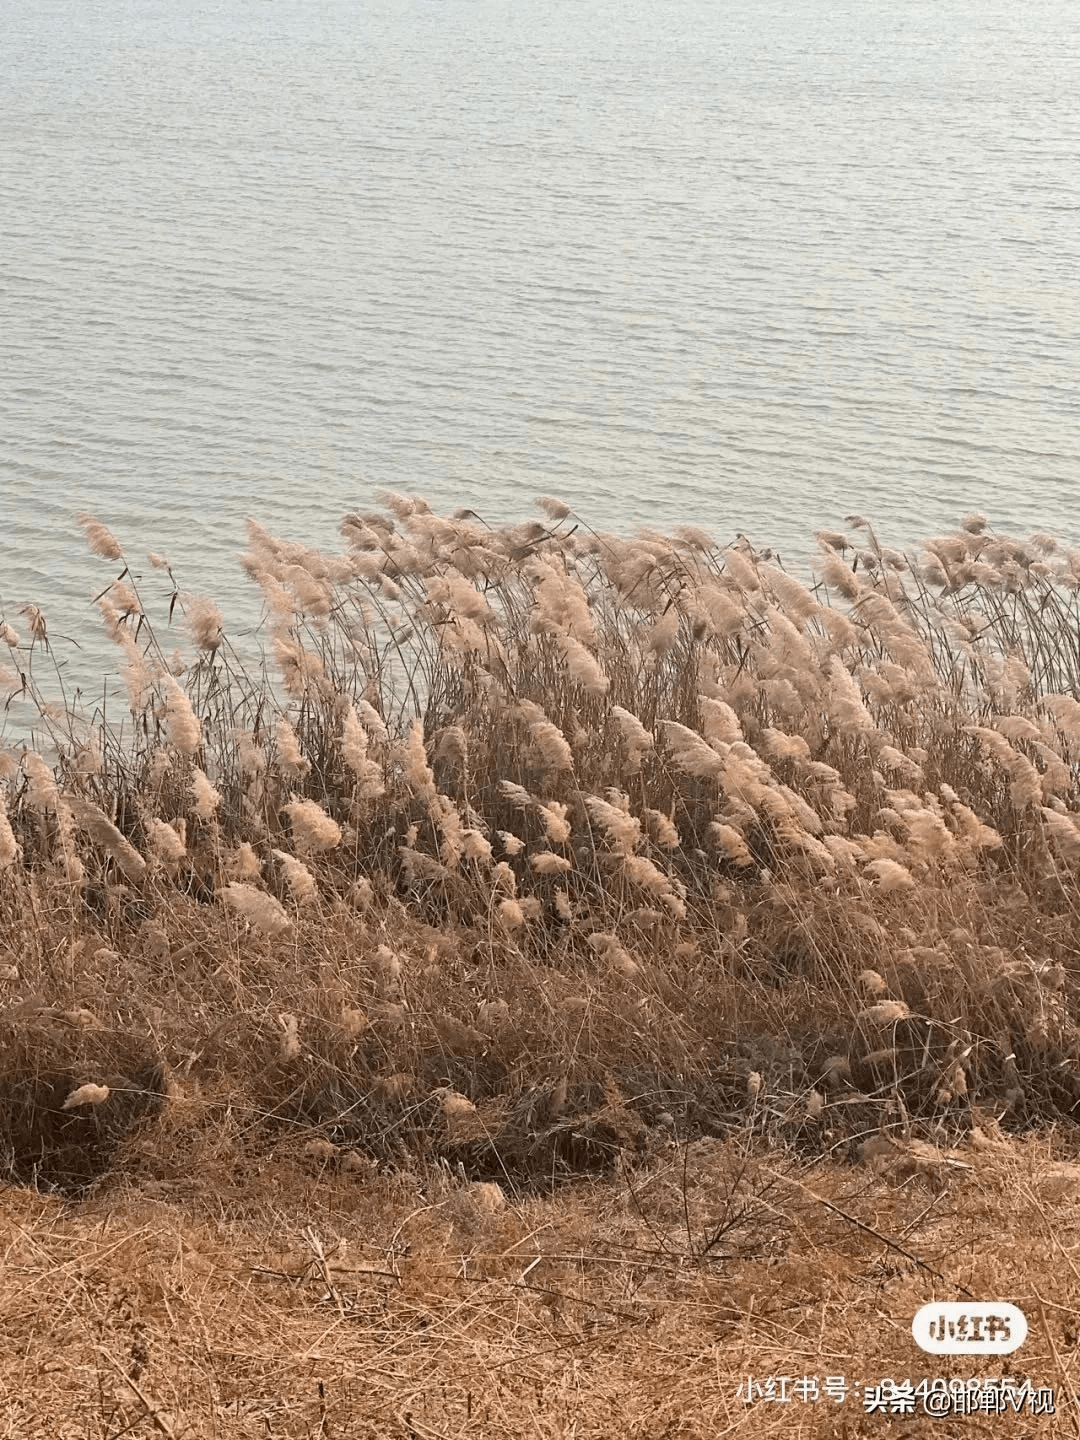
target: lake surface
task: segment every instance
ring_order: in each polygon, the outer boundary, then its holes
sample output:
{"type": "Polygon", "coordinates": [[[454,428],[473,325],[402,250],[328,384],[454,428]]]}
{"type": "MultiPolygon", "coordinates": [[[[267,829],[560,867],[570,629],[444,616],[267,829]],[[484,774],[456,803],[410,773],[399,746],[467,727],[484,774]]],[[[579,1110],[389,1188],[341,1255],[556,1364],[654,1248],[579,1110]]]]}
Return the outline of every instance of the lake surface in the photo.
{"type": "Polygon", "coordinates": [[[558,493],[600,529],[690,522],[806,560],[815,528],[859,510],[893,543],[911,543],[980,508],[999,529],[1051,529],[1080,544],[1080,32],[1064,0],[886,4],[871,0],[629,0],[618,6],[595,0],[210,0],[4,0],[0,79],[0,604],[11,619],[30,600],[85,647],[67,652],[72,674],[87,681],[100,657],[90,600],[111,572],[87,552],[74,516],[88,509],[112,527],[134,556],[166,551],[183,582],[250,622],[250,587],[237,566],[246,513],[288,537],[334,546],[339,517],[387,487],[496,518],[529,514],[536,494],[558,493]]]}

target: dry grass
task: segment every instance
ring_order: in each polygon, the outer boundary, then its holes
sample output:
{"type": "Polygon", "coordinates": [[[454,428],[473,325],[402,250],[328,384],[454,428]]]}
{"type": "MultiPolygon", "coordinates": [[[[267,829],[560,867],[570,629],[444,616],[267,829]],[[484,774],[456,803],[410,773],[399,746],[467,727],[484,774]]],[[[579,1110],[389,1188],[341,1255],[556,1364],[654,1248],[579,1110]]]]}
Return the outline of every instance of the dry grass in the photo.
{"type": "Polygon", "coordinates": [[[1080,1213],[1080,1167],[1055,1160],[1045,1141],[1004,1142],[988,1135],[956,1152],[958,1163],[924,1153],[853,1171],[822,1164],[792,1172],[782,1157],[752,1157],[738,1141],[703,1141],[672,1149],[608,1185],[580,1184],[555,1198],[522,1199],[495,1208],[486,1192],[439,1172],[364,1176],[285,1144],[255,1163],[238,1153],[204,1176],[107,1188],[77,1208],[24,1189],[0,1196],[0,1238],[9,1282],[0,1293],[0,1327],[6,1341],[0,1375],[0,1436],[29,1440],[94,1436],[275,1437],[597,1437],[807,1436],[1073,1434],[1080,1293],[1074,1236],[1080,1213]],[[1007,1296],[1031,1317],[1031,1334],[1008,1371],[1056,1392],[1057,1416],[937,1420],[866,1413],[857,1385],[1000,1373],[1002,1361],[931,1359],[913,1347],[909,1319],[929,1297],[963,1295],[965,1288],[978,1296],[1007,1296]],[[853,1390],[844,1402],[744,1403],[739,1387],[769,1376],[844,1376],[853,1390]]]}
{"type": "MultiPolygon", "coordinates": [[[[819,540],[818,579],[806,585],[745,545],[721,549],[696,531],[624,539],[593,533],[560,502],[543,501],[546,520],[501,529],[388,496],[386,513],[345,518],[343,555],[322,555],[251,526],[245,568],[264,593],[272,670],[236,650],[214,602],[175,586],[167,617],[146,614],[136,565],[99,521],[83,519],[94,552],[116,568],[96,601],[128,687],[127,714],[78,714],[67,704],[43,609],[0,620],[0,685],[37,712],[34,744],[0,754],[0,1137],[11,1178],[83,1199],[13,1197],[41,1305],[67,1274],[66,1329],[19,1352],[79,1345],[79,1374],[98,1385],[93,1433],[118,1434],[149,1398],[110,1400],[104,1376],[131,1365],[124,1338],[75,1339],[114,1314],[77,1257],[81,1235],[103,1276],[126,1245],[145,1245],[154,1324],[189,1339],[207,1325],[206,1357],[159,1402],[204,1433],[247,1433],[219,1393],[236,1355],[252,1366],[243,1404],[281,1384],[280,1412],[249,1416],[251,1434],[407,1433],[408,1396],[453,1395],[443,1416],[413,1410],[413,1434],[717,1434],[792,1423],[735,1409],[726,1382],[679,1390],[671,1357],[680,1343],[716,1369],[718,1334],[764,1361],[769,1320],[815,1296],[776,1354],[824,1356],[830,1306],[857,1321],[861,1356],[910,1355],[908,1299],[927,1294],[928,1272],[889,1274],[903,1318],[875,1341],[856,1267],[885,1246],[784,1179],[759,1203],[767,1257],[702,1257],[684,1172],[667,1221],[647,1218],[641,1187],[707,1154],[723,1187],[734,1144],[806,1184],[856,1198],[872,1230],[929,1245],[946,1285],[1001,1282],[1016,1300],[1039,1205],[1014,1197],[993,1262],[1015,1269],[977,1273],[948,1246],[981,1222],[971,1196],[927,1231],[904,1206],[930,1166],[937,1195],[956,1180],[926,1157],[995,1131],[1073,1136],[1080,1093],[1077,858],[1080,854],[1080,551],[991,534],[978,516],[908,558],[883,548],[865,520],[819,540]],[[229,1246],[297,1245],[297,1211],[393,1229],[419,1193],[428,1197],[411,1280],[387,1247],[375,1317],[350,1313],[316,1257],[330,1314],[303,1283],[260,1282],[220,1261],[229,1246]],[[557,1271],[561,1318],[547,1320],[503,1264],[460,1271],[462,1254],[494,1254],[539,1222],[593,1257],[557,1271]],[[630,1202],[642,1265],[666,1296],[663,1322],[642,1319],[636,1289],[607,1253],[630,1202]],[[867,1190],[859,1154],[907,1166],[905,1185],[867,1190]],[[185,1243],[212,1254],[195,1308],[182,1265],[185,1243]],[[259,1334],[233,1350],[212,1326],[239,1326],[258,1292],[259,1334]],[[346,1386],[368,1376],[356,1428],[333,1414],[346,1386]],[[115,1253],[93,1236],[113,1196],[122,1196],[115,1253]],[[133,1218],[152,1190],[180,1185],[188,1199],[153,1204],[143,1232],[133,1218]],[[374,1360],[397,1333],[382,1411],[374,1360]],[[324,1329],[353,1359],[320,1371],[324,1329]],[[213,1243],[198,1236],[211,1193],[220,1198],[213,1243]],[[569,1418],[585,1390],[599,1408],[574,1432],[569,1418]],[[510,1206],[481,1211],[493,1183],[510,1206]]],[[[1075,1304],[1072,1261],[1045,1271],[1047,1311],[1075,1304]]],[[[998,1176],[1034,1152],[992,1143],[998,1176]]]]}

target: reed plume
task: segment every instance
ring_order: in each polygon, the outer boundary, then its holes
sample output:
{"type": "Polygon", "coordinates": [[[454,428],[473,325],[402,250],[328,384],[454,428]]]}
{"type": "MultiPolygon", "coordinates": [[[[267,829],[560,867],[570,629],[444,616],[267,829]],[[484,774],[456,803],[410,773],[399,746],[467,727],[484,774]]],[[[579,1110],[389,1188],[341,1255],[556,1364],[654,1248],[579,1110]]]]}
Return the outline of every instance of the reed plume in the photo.
{"type": "Polygon", "coordinates": [[[280,903],[270,895],[247,884],[232,881],[222,887],[221,896],[227,906],[235,910],[258,930],[268,935],[277,935],[291,928],[292,923],[280,903]]]}
{"type": "Polygon", "coordinates": [[[183,859],[187,853],[185,841],[174,826],[156,817],[151,817],[145,823],[149,849],[157,858],[167,864],[174,864],[183,859]]]}
{"type": "Polygon", "coordinates": [[[167,674],[162,681],[166,696],[165,725],[169,740],[180,754],[190,759],[196,755],[202,742],[201,727],[192,707],[189,697],[173,676],[167,674]]]}
{"type": "Polygon", "coordinates": [[[127,878],[134,883],[141,881],[146,871],[146,862],[130,842],[98,807],[84,797],[68,793],[64,797],[64,803],[72,815],[75,822],[86,834],[112,858],[127,878]]]}
{"type": "Polygon", "coordinates": [[[303,853],[315,853],[335,849],[342,841],[342,828],[315,801],[294,797],[284,808],[290,819],[297,849],[303,853]]]}
{"type": "Polygon", "coordinates": [[[78,517],[79,523],[87,536],[92,552],[102,558],[117,562],[122,559],[122,552],[119,544],[108,528],[91,515],[83,514],[78,517]]]}

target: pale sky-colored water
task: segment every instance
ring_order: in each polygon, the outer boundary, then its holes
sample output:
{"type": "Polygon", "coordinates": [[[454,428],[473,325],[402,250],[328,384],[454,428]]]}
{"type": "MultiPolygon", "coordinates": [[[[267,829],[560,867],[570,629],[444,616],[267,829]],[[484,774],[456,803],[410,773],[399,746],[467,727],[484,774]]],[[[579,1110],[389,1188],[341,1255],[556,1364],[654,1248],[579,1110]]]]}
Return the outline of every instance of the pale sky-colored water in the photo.
{"type": "Polygon", "coordinates": [[[136,556],[165,550],[185,582],[250,620],[238,556],[246,513],[294,539],[334,545],[339,516],[388,487],[497,518],[527,514],[536,494],[562,494],[599,529],[692,522],[806,559],[813,529],[860,510],[893,542],[910,543],[979,508],[1004,530],[1051,529],[1080,544],[1080,31],[1065,0],[887,4],[874,0],[670,0],[664,5],[593,0],[218,0],[4,0],[0,71],[0,604],[10,616],[31,599],[88,648],[67,655],[85,682],[99,660],[90,600],[110,571],[86,552],[74,516],[85,508],[109,523],[136,556]]]}

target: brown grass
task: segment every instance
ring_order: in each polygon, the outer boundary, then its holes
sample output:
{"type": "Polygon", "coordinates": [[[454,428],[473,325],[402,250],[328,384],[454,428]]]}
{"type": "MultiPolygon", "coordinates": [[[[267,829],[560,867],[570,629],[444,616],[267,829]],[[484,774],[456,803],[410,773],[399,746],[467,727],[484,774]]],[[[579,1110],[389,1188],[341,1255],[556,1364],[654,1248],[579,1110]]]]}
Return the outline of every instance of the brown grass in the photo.
{"type": "MultiPolygon", "coordinates": [[[[683,1251],[649,1220],[642,1246],[698,1295],[678,1334],[745,1333],[763,1294],[795,1293],[797,1267],[868,1238],[793,1182],[875,1196],[844,1165],[875,1153],[909,1167],[988,1131],[1073,1135],[1080,1092],[1077,854],[1080,850],[1080,553],[993,534],[976,518],[907,559],[882,547],[865,521],[820,539],[819,580],[805,584],[747,547],[719,549],[697,531],[623,539],[593,533],[560,502],[545,501],[546,520],[499,528],[388,496],[387,513],[346,517],[344,555],[322,555],[251,526],[245,568],[264,593],[275,671],[237,649],[213,603],[175,586],[167,617],[146,614],[137,569],[107,530],[83,518],[94,550],[117,567],[98,604],[129,684],[128,714],[78,714],[64,703],[55,641],[37,609],[0,680],[37,712],[35,748],[0,755],[0,947],[0,1140],[11,1179],[85,1198],[68,1219],[43,1199],[27,1234],[62,1222],[69,1240],[119,1184],[129,1218],[145,1190],[205,1177],[161,1233],[181,1235],[213,1193],[244,1195],[243,1244],[263,1244],[269,1215],[316,1203],[291,1168],[279,1203],[268,1190],[285,1153],[320,1168],[318,1215],[376,1187],[399,1224],[395,1187],[415,1185],[501,1244],[522,1215],[576,1231],[578,1248],[608,1243],[597,1214],[636,1195],[645,1178],[707,1153],[729,1177],[733,1143],[785,1173],[758,1208],[785,1237],[776,1291],[753,1278],[731,1303],[743,1321],[721,1320],[681,1179],[683,1251]],[[471,1215],[482,1185],[497,1184],[510,1209],[471,1215]],[[82,1085],[109,1086],[107,1101],[62,1108],[82,1085]]],[[[398,1433],[408,1434],[399,1386],[456,1383],[475,1362],[475,1395],[507,1417],[449,1429],[414,1413],[414,1433],[569,1433],[572,1394],[526,1401],[520,1358],[543,1338],[502,1268],[483,1292],[446,1236],[426,1239],[424,1280],[463,1326],[429,1371],[414,1353],[390,1385],[398,1433]]],[[[577,1433],[618,1433],[672,1367],[635,1319],[611,1351],[611,1426],[577,1433]]],[[[698,1422],[670,1390],[638,1434],[750,1433],[720,1386],[698,1422]]],[[[303,1349],[316,1343],[307,1281],[260,1311],[303,1349]]],[[[286,1388],[299,1408],[269,1433],[333,1433],[300,1393],[316,1370],[301,1366],[286,1388]]],[[[615,1305],[614,1263],[581,1261],[573,1280],[615,1305]]],[[[98,1378],[128,1362],[112,1342],[77,1362],[98,1378]]],[[[877,1196],[873,1230],[917,1234],[877,1196]]],[[[835,1304],[863,1313],[845,1268],[835,1304]]],[[[100,1298],[81,1289],[75,1310],[91,1326],[100,1298]]],[[[207,1419],[214,1411],[185,1395],[168,1406],[207,1419]]],[[[935,1268],[960,1284],[945,1241],[935,1268]]],[[[818,1356],[831,1299],[817,1297],[818,1356]]]]}
{"type": "Polygon", "coordinates": [[[494,1209],[489,1196],[441,1171],[368,1174],[284,1140],[256,1162],[241,1145],[217,1149],[213,1172],[112,1186],[78,1207],[26,1190],[0,1195],[0,1241],[11,1282],[0,1291],[0,1437],[21,1440],[108,1436],[424,1439],[428,1437],[638,1437],[707,1440],[717,1437],[1026,1436],[1076,1434],[1076,1363],[1080,1294],[1075,1257],[1080,1167],[1056,1159],[1046,1141],[1004,1142],[989,1135],[954,1154],[883,1157],[856,1172],[821,1163],[792,1170],[782,1157],[751,1155],[740,1139],[679,1145],[605,1184],[580,1182],[555,1198],[518,1199],[494,1209]],[[885,1380],[968,1379],[1002,1372],[1055,1390],[1055,1417],[975,1415],[944,1420],[867,1413],[859,1387],[885,1380]],[[935,1359],[914,1348],[909,1321],[925,1300],[967,1293],[1012,1299],[1030,1316],[1030,1338],[1008,1361],[935,1359]],[[817,1377],[823,1398],[784,1405],[740,1398],[748,1379],[817,1377]],[[851,1390],[839,1405],[823,1396],[827,1376],[844,1376],[851,1390]]]}

